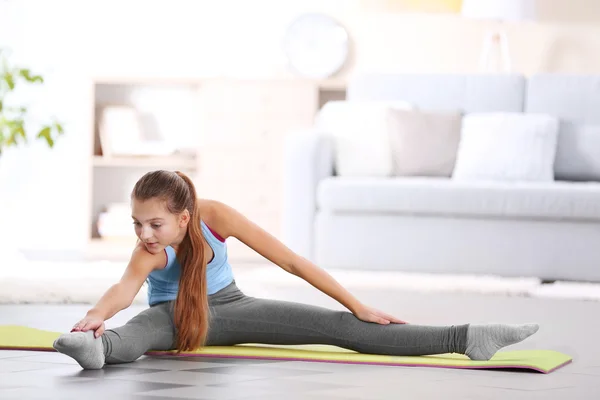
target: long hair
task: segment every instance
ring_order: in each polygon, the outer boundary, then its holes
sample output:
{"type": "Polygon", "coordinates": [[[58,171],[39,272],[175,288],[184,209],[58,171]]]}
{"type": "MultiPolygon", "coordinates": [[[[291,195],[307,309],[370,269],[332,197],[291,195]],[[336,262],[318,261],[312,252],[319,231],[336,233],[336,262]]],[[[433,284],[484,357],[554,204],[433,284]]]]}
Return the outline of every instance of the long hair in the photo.
{"type": "Polygon", "coordinates": [[[209,315],[206,275],[206,264],[204,254],[203,238],[197,201],[197,195],[195,187],[191,179],[178,170],[174,172],[159,170],[147,173],[135,184],[131,197],[142,201],[154,198],[165,201],[168,211],[174,214],[180,214],[188,209],[190,216],[186,234],[178,249],[177,258],[181,266],[179,289],[174,308],[174,321],[177,334],[177,352],[195,350],[204,345],[208,333],[209,315]]]}

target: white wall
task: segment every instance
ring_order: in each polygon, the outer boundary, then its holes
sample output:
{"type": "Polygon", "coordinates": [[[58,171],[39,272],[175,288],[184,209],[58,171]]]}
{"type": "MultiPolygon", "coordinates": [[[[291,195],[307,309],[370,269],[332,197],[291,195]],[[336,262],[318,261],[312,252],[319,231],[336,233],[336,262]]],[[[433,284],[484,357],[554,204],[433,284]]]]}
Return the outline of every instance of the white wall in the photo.
{"type": "MultiPolygon", "coordinates": [[[[281,38],[287,25],[295,15],[311,10],[330,13],[348,28],[354,42],[352,59],[342,75],[364,70],[456,72],[475,71],[482,37],[491,24],[462,20],[458,15],[401,13],[395,7],[393,13],[383,14],[385,2],[374,3],[357,0],[232,1],[175,0],[143,1],[8,0],[0,2],[0,45],[9,45],[14,51],[14,58],[47,76],[47,83],[32,99],[36,112],[57,114],[66,123],[67,133],[50,152],[41,142],[3,154],[0,163],[0,204],[14,221],[0,220],[0,229],[8,229],[23,249],[78,250],[86,244],[88,223],[83,220],[89,205],[88,190],[88,158],[92,146],[89,122],[92,110],[88,77],[94,75],[135,75],[144,74],[208,76],[218,74],[257,76],[277,76],[288,75],[280,48],[281,38]]],[[[516,71],[528,74],[541,71],[600,73],[600,28],[595,26],[600,19],[598,7],[584,8],[597,4],[588,0],[539,0],[555,2],[551,8],[545,2],[544,23],[507,25],[516,71]],[[583,21],[587,23],[574,25],[571,21],[583,21]],[[569,18],[560,20],[562,14],[569,18]]]]}

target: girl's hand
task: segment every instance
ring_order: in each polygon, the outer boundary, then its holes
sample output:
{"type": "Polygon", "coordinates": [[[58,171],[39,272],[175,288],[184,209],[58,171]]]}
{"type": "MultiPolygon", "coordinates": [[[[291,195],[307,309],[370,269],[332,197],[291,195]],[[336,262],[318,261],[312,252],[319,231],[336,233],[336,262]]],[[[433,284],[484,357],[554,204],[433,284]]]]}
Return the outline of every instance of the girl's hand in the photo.
{"type": "Polygon", "coordinates": [[[407,324],[407,322],[398,319],[392,316],[372,308],[365,306],[363,306],[356,310],[353,314],[358,318],[363,321],[367,322],[371,322],[380,324],[385,325],[392,323],[407,324]]]}
{"type": "Polygon", "coordinates": [[[85,332],[89,330],[94,330],[95,332],[94,337],[97,338],[101,336],[105,330],[105,326],[104,321],[100,318],[95,317],[91,316],[87,316],[74,325],[71,332],[85,332]]]}

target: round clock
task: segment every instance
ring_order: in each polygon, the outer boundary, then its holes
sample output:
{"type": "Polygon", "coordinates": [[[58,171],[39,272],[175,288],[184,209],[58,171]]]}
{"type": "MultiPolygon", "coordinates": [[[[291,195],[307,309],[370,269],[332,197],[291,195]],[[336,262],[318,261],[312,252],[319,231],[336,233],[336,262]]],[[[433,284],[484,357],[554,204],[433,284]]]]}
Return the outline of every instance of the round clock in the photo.
{"type": "Polygon", "coordinates": [[[321,79],[330,77],[343,67],[347,59],[349,51],[349,36],[346,29],[329,16],[321,14],[304,14],[293,21],[286,31],[283,45],[285,54],[290,67],[297,73],[305,77],[321,79]]]}

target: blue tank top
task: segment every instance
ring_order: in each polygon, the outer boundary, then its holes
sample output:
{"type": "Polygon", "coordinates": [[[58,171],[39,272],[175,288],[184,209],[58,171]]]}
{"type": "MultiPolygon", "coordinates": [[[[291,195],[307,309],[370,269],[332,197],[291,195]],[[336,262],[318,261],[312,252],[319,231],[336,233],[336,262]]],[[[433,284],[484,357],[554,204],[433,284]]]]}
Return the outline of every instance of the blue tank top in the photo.
{"type": "MultiPolygon", "coordinates": [[[[152,271],[147,278],[148,288],[148,300],[150,306],[161,302],[175,300],[178,292],[181,269],[179,261],[177,260],[175,251],[170,245],[164,249],[167,255],[167,263],[164,269],[152,271]]],[[[215,235],[205,223],[201,220],[201,226],[204,237],[212,249],[214,254],[213,259],[207,264],[206,273],[208,295],[214,294],[231,283],[234,279],[232,269],[228,261],[227,248],[226,243],[215,235]]]]}

